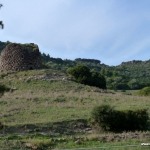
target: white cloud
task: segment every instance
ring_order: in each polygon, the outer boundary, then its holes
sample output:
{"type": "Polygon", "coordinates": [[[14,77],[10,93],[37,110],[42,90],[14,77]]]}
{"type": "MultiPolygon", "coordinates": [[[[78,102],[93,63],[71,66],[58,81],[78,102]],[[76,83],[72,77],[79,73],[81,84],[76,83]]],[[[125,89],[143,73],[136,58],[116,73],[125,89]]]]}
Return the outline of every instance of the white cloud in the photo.
{"type": "Polygon", "coordinates": [[[0,15],[5,23],[5,30],[1,31],[1,40],[6,41],[6,40],[20,42],[34,42],[38,44],[41,48],[41,50],[53,56],[58,57],[68,58],[85,57],[91,57],[95,58],[100,59],[105,63],[114,64],[130,59],[134,59],[134,55],[143,51],[147,51],[149,39],[148,37],[150,30],[150,11],[148,7],[150,2],[146,0],[143,3],[139,0],[134,1],[126,0],[54,0],[28,0],[24,1],[16,0],[11,1],[9,0],[5,0],[1,2],[5,5],[0,15]]]}

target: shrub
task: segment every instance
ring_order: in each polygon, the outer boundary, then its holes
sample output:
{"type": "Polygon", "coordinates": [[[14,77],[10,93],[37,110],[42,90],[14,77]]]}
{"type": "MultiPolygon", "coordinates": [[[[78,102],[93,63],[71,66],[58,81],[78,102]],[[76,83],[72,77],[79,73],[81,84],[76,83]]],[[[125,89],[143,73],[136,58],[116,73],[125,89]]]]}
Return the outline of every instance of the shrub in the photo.
{"type": "Polygon", "coordinates": [[[93,109],[92,114],[92,118],[94,121],[96,123],[105,130],[118,131],[128,131],[143,130],[147,129],[148,125],[148,122],[149,118],[148,113],[146,109],[134,110],[119,111],[115,110],[111,107],[108,105],[101,105],[103,106],[98,106],[93,109]]]}
{"type": "Polygon", "coordinates": [[[4,125],[0,122],[0,130],[3,129],[4,125]]]}
{"type": "Polygon", "coordinates": [[[0,93],[4,93],[4,92],[9,90],[9,88],[4,85],[1,85],[0,83],[0,93]]]}
{"type": "Polygon", "coordinates": [[[83,65],[79,65],[68,69],[67,72],[71,75],[73,76],[76,81],[76,82],[87,85],[98,87],[104,89],[106,89],[106,82],[105,77],[100,74],[101,73],[95,72],[91,72],[89,68],[83,65]]]}
{"type": "Polygon", "coordinates": [[[113,108],[108,105],[103,105],[95,107],[92,111],[92,120],[103,128],[103,129],[107,130],[111,129],[110,128],[111,123],[110,123],[112,118],[111,114],[113,114],[113,110],[114,112],[113,108]]]}
{"type": "Polygon", "coordinates": [[[115,89],[120,90],[129,90],[130,88],[127,84],[123,83],[118,83],[115,87],[115,89]]]}
{"type": "Polygon", "coordinates": [[[76,80],[78,82],[83,84],[87,84],[89,79],[91,75],[90,70],[88,67],[81,65],[79,65],[72,68],[69,68],[68,71],[68,73],[72,75],[76,80]]]}
{"type": "Polygon", "coordinates": [[[91,77],[89,81],[89,85],[101,88],[106,89],[106,80],[104,76],[97,72],[92,72],[91,75],[91,77]]]}
{"type": "Polygon", "coordinates": [[[150,87],[146,87],[142,89],[138,92],[139,95],[144,96],[150,96],[150,87]]]}

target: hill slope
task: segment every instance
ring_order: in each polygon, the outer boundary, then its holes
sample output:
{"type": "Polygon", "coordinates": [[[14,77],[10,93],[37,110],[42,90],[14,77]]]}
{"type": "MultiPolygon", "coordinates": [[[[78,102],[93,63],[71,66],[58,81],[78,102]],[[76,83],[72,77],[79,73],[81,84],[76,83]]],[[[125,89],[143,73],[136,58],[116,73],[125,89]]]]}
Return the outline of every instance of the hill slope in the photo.
{"type": "MultiPolygon", "coordinates": [[[[109,66],[101,63],[101,61],[93,59],[84,59],[78,58],[74,60],[63,60],[60,58],[56,58],[50,57],[49,53],[48,55],[44,54],[41,54],[43,65],[44,66],[49,69],[62,70],[64,73],[70,67],[80,64],[88,66],[91,70],[94,70],[100,72],[106,77],[107,83],[107,88],[111,89],[122,90],[129,90],[140,89],[144,87],[150,86],[150,60],[144,61],[135,61],[135,60],[127,62],[123,62],[121,65],[115,66],[109,66]]],[[[1,53],[2,49],[10,42],[0,42],[0,51],[1,53]]]]}
{"type": "Polygon", "coordinates": [[[108,146],[128,144],[134,142],[139,144],[139,139],[142,142],[149,139],[149,132],[123,133],[118,134],[112,133],[95,133],[95,129],[88,124],[92,109],[95,106],[103,104],[109,104],[119,110],[146,108],[150,108],[149,97],[140,97],[127,92],[120,92],[104,91],[98,88],[87,86],[70,81],[67,75],[61,71],[49,69],[45,69],[41,70],[31,70],[29,71],[0,73],[0,84],[7,86],[10,90],[5,92],[0,99],[0,127],[4,126],[3,130],[0,128],[0,146],[4,149],[34,149],[30,147],[41,149],[63,148],[82,147],[102,146],[103,145],[108,146]],[[80,144],[77,143],[81,140],[80,144]]]}

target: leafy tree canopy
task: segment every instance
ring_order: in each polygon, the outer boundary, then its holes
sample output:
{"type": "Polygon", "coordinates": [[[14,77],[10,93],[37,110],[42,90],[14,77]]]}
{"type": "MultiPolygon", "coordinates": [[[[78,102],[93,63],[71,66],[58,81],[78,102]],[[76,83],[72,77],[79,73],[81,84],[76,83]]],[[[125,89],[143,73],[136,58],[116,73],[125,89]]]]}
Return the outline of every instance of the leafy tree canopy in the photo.
{"type": "Polygon", "coordinates": [[[104,76],[99,73],[94,71],[92,73],[90,70],[87,66],[82,65],[78,65],[74,67],[68,69],[68,73],[74,77],[76,81],[82,84],[91,85],[89,86],[94,86],[104,89],[106,89],[106,81],[104,76]]]}

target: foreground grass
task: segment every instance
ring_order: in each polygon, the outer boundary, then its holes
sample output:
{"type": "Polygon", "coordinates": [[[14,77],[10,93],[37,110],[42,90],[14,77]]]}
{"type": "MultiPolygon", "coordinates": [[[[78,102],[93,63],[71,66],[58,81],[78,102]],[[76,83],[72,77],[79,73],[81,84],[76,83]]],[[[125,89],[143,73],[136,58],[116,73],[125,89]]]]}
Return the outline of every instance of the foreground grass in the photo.
{"type": "MultiPolygon", "coordinates": [[[[107,91],[103,91],[97,88],[93,87],[86,86],[70,81],[66,75],[66,74],[58,71],[50,70],[35,70],[31,71],[26,71],[15,73],[0,73],[0,83],[6,85],[11,89],[10,92],[6,92],[0,99],[0,121],[6,128],[0,131],[1,136],[0,141],[0,145],[4,150],[4,148],[21,149],[19,148],[26,149],[25,143],[30,143],[29,146],[34,146],[38,148],[43,146],[46,149],[56,148],[60,149],[64,148],[89,147],[106,147],[120,145],[136,144],[140,146],[134,149],[147,149],[147,147],[141,147],[140,144],[142,142],[146,142],[150,141],[150,137],[134,138],[122,139],[122,141],[113,140],[115,141],[110,140],[98,140],[97,136],[92,137],[93,131],[94,130],[90,130],[91,133],[86,133],[85,128],[83,123],[77,120],[88,120],[90,117],[91,111],[95,105],[108,104],[114,107],[119,110],[145,108],[150,109],[150,97],[132,95],[132,91],[122,92],[107,91]],[[76,126],[79,125],[78,131],[72,127],[75,124],[71,122],[73,120],[79,122],[79,124],[75,123],[76,126]],[[37,134],[41,134],[41,133],[45,134],[47,133],[49,134],[44,136],[34,135],[37,134]],[[77,143],[77,139],[78,135],[81,139],[81,142],[77,143]],[[79,135],[86,135],[83,139],[79,135]],[[75,130],[76,133],[72,132],[75,130]]],[[[108,139],[106,135],[104,138],[108,139]]],[[[126,149],[131,149],[127,147],[126,149]]]]}
{"type": "MultiPolygon", "coordinates": [[[[38,150],[47,149],[55,149],[59,150],[66,149],[81,149],[79,148],[86,149],[116,149],[118,150],[123,149],[121,150],[134,149],[138,150],[145,149],[149,149],[149,146],[142,146],[141,143],[147,143],[147,140],[142,140],[141,138],[137,139],[132,138],[132,134],[130,132],[131,136],[130,137],[128,133],[128,139],[124,140],[118,139],[121,137],[121,133],[120,136],[118,133],[117,135],[111,134],[103,136],[86,136],[82,137],[68,136],[57,138],[58,137],[53,137],[53,138],[47,135],[42,135],[38,134],[22,136],[13,135],[9,135],[6,137],[2,137],[0,138],[0,142],[1,148],[16,149],[40,149],[38,150]],[[113,138],[116,136],[118,136],[118,138],[113,138]]],[[[125,134],[124,132],[122,135],[125,134]]]]}

